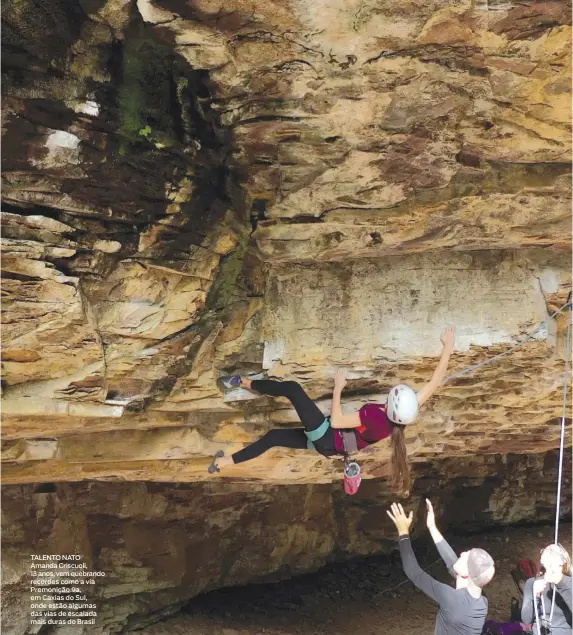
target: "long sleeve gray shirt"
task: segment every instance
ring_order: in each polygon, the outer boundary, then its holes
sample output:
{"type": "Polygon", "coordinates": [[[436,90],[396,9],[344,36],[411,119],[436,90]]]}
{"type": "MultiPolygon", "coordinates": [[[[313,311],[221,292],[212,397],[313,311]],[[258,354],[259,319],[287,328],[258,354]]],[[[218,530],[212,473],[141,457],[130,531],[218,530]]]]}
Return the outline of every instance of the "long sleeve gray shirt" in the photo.
{"type": "MultiPolygon", "coordinates": [[[[564,575],[559,585],[547,585],[542,594],[543,602],[547,617],[549,617],[553,598],[553,593],[555,593],[555,602],[551,624],[551,631],[552,635],[571,635],[572,629],[572,578],[564,575]]],[[[535,635],[538,635],[535,614],[535,607],[533,595],[533,584],[536,578],[531,578],[526,581],[524,588],[524,598],[522,608],[522,622],[529,624],[533,624],[533,631],[535,635]]],[[[536,600],[539,604],[538,611],[540,619],[542,618],[542,612],[541,599],[536,600]]]]}
{"type": "Polygon", "coordinates": [[[453,567],[458,558],[458,556],[446,540],[443,539],[438,542],[435,545],[451,576],[455,579],[456,575],[453,567]]]}
{"type": "MultiPolygon", "coordinates": [[[[448,585],[438,581],[422,570],[417,561],[412,548],[409,537],[403,535],[399,540],[400,555],[405,573],[412,583],[439,605],[434,634],[439,635],[481,635],[487,615],[488,607],[487,599],[483,595],[476,599],[465,589],[455,589],[448,585]]],[[[435,544],[450,573],[457,558],[456,554],[447,542],[443,540],[435,544]]]]}

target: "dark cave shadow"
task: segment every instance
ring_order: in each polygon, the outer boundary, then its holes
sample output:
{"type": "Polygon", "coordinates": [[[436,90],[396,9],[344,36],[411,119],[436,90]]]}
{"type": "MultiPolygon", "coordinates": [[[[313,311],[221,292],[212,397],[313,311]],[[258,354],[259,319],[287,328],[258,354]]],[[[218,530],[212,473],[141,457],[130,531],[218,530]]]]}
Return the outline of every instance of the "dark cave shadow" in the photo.
{"type": "MultiPolygon", "coordinates": [[[[389,601],[402,590],[409,594],[414,589],[403,573],[399,556],[396,551],[386,555],[356,558],[346,562],[330,563],[315,572],[277,581],[224,588],[202,594],[194,598],[185,605],[179,614],[216,620],[218,626],[252,628],[254,634],[264,628],[284,626],[293,629],[324,628],[331,624],[338,630],[350,629],[362,619],[364,612],[379,607],[380,603],[389,601]]],[[[528,522],[502,529],[465,532],[450,530],[447,536],[458,551],[472,546],[478,532],[483,541],[504,543],[516,536],[523,540],[525,530],[541,530],[549,536],[553,531],[553,525],[528,522]]],[[[414,541],[414,549],[421,566],[437,579],[447,583],[451,580],[436,551],[431,539],[426,536],[414,541]]],[[[416,605],[431,607],[431,601],[421,595],[416,600],[416,605]]],[[[569,527],[571,515],[561,521],[569,527]]]]}

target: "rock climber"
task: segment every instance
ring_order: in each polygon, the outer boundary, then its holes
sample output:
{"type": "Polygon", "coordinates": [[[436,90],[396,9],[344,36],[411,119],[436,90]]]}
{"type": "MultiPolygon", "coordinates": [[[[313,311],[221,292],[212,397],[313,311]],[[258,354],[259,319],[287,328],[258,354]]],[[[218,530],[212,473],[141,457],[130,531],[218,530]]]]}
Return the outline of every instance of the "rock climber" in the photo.
{"type": "Polygon", "coordinates": [[[314,448],[321,454],[328,457],[346,454],[341,431],[354,429],[357,449],[361,450],[389,436],[392,449],[391,472],[391,485],[395,492],[408,493],[411,481],[404,436],[405,426],[412,423],[417,417],[419,409],[439,387],[445,376],[449,360],[455,344],[455,328],[447,328],[440,337],[443,347],[441,358],[430,381],[417,392],[403,384],[397,385],[390,390],[386,404],[368,403],[352,414],[342,414],[341,395],[346,382],[344,371],[340,370],[335,375],[331,415],[326,417],[296,381],[277,381],[265,379],[256,379],[235,375],[221,377],[218,384],[225,390],[241,387],[266,395],[286,397],[290,400],[304,427],[291,429],[272,429],[260,439],[228,457],[221,451],[217,452],[209,469],[210,473],[218,472],[221,468],[251,460],[273,447],[300,449],[314,448]]]}
{"type": "Polygon", "coordinates": [[[426,499],[427,511],[427,525],[438,551],[450,573],[456,579],[456,588],[436,580],[422,570],[417,561],[410,542],[409,533],[413,518],[413,511],[407,517],[401,505],[394,503],[387,513],[397,528],[400,553],[405,574],[415,586],[436,602],[439,606],[434,633],[436,635],[481,635],[488,611],[488,602],[486,597],[482,595],[482,588],[491,581],[495,572],[494,562],[490,555],[482,549],[476,548],[463,552],[459,558],[436,527],[434,510],[430,501],[426,499]]]}
{"type": "Polygon", "coordinates": [[[560,544],[551,544],[541,551],[541,572],[539,577],[528,579],[525,584],[521,616],[522,622],[533,625],[533,635],[572,635],[572,593],[571,560],[570,556],[566,549],[560,544]]]}

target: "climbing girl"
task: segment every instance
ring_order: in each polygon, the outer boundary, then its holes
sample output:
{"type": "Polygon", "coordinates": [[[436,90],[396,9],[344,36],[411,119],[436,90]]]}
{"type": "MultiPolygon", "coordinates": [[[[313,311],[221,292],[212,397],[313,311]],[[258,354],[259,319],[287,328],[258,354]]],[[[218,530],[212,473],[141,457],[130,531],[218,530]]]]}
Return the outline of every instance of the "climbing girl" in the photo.
{"type": "Polygon", "coordinates": [[[218,472],[221,468],[251,460],[273,447],[300,449],[314,448],[321,454],[328,457],[345,454],[342,431],[354,430],[357,449],[361,450],[389,436],[392,449],[391,474],[391,486],[397,492],[408,492],[410,485],[410,476],[403,428],[415,420],[419,409],[438,388],[444,378],[455,340],[455,328],[447,328],[440,337],[443,347],[441,358],[430,381],[417,393],[408,386],[401,384],[391,389],[386,404],[368,403],[352,414],[342,414],[341,395],[346,382],[344,371],[339,370],[335,376],[331,415],[327,418],[296,381],[253,380],[235,375],[220,378],[219,382],[222,388],[227,389],[242,387],[265,395],[286,397],[290,400],[304,427],[291,429],[272,429],[260,439],[228,457],[221,451],[217,452],[209,469],[210,473],[218,472]]]}
{"type": "Polygon", "coordinates": [[[571,559],[566,549],[561,544],[551,544],[542,550],[540,561],[543,573],[539,577],[528,579],[525,584],[521,618],[524,623],[533,624],[533,635],[571,635],[572,630],[572,592],[571,559]]]}

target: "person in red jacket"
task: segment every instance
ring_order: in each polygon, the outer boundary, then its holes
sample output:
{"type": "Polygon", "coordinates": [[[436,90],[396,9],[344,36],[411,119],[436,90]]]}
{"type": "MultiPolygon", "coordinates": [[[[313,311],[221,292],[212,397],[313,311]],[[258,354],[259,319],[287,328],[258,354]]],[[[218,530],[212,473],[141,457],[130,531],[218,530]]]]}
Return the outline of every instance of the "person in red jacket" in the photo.
{"type": "Polygon", "coordinates": [[[430,381],[418,392],[403,384],[397,385],[390,390],[386,404],[368,403],[352,414],[342,414],[341,395],[346,382],[344,371],[339,370],[335,377],[331,415],[326,417],[296,381],[278,381],[263,379],[251,380],[247,377],[235,375],[220,378],[219,385],[225,390],[241,387],[266,395],[286,397],[290,400],[304,427],[291,429],[272,429],[260,439],[228,457],[221,450],[216,454],[213,462],[209,467],[209,473],[218,472],[222,468],[254,459],[269,449],[275,447],[298,449],[314,448],[324,456],[344,455],[344,447],[341,430],[354,430],[357,447],[360,450],[388,437],[392,446],[391,485],[395,491],[408,492],[410,487],[410,474],[404,436],[405,427],[416,419],[419,409],[439,387],[445,376],[449,360],[455,344],[455,328],[447,328],[440,337],[443,347],[441,358],[430,381]]]}

